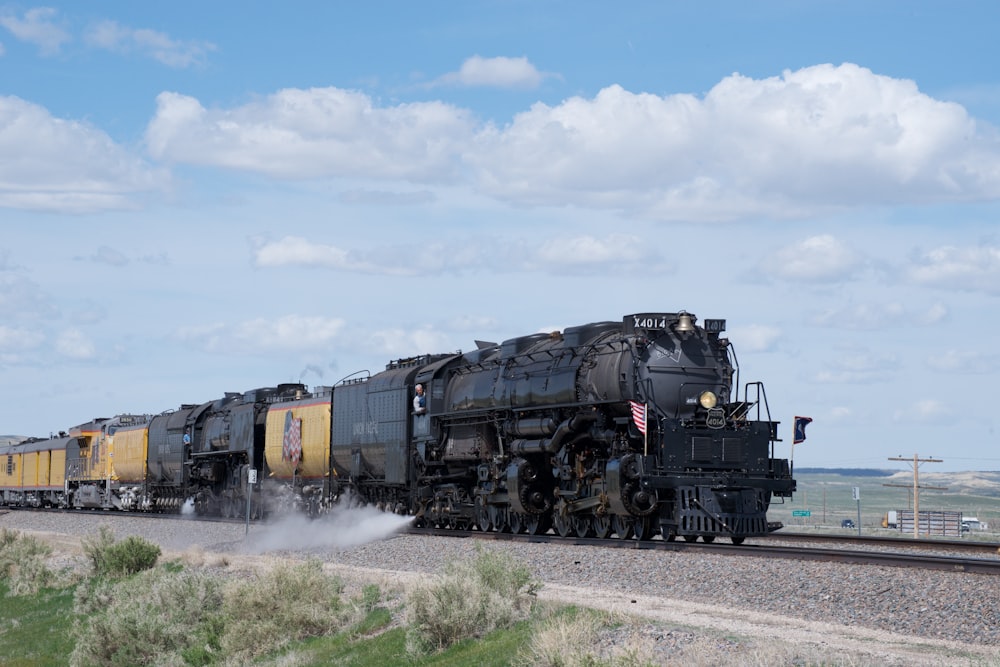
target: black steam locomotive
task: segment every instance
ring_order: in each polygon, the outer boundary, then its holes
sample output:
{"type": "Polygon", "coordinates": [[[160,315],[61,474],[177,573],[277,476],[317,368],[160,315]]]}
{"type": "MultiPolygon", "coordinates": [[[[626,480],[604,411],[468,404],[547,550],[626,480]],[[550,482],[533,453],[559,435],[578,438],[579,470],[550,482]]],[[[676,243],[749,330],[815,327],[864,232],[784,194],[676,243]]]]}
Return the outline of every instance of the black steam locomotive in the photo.
{"type": "Polygon", "coordinates": [[[455,528],[569,535],[648,539],[657,534],[709,541],[723,535],[736,543],[780,528],[765,517],[772,497],[789,498],[796,488],[788,460],[773,458],[778,422],[772,421],[761,382],[741,383],[723,320],[707,320],[699,327],[693,314],[682,312],[631,314],[619,322],[600,322],[493,343],[477,342],[478,349],[464,354],[429,355],[391,362],[383,372],[307,392],[300,383],[258,389],[152,416],[125,415],[92,421],[53,438],[0,447],[0,504],[99,507],[135,511],[177,511],[188,505],[201,514],[258,517],[294,508],[315,516],[345,497],[417,518],[423,524],[455,528]]]}
{"type": "Polygon", "coordinates": [[[764,535],[781,526],[767,521],[766,512],[773,497],[790,497],[796,488],[788,461],[773,457],[778,423],[771,420],[761,382],[739,387],[738,370],[721,320],[707,320],[699,327],[694,316],[685,312],[631,314],[619,322],[603,322],[510,339],[500,344],[478,343],[478,350],[459,355],[428,356],[396,362],[374,377],[337,386],[333,392],[331,456],[336,493],[348,488],[363,500],[415,514],[422,523],[458,528],[541,533],[553,528],[561,535],[648,539],[659,532],[667,539],[712,540],[723,535],[740,544],[747,536],[764,535]],[[417,384],[426,392],[426,410],[412,410],[409,398],[417,384]]]}

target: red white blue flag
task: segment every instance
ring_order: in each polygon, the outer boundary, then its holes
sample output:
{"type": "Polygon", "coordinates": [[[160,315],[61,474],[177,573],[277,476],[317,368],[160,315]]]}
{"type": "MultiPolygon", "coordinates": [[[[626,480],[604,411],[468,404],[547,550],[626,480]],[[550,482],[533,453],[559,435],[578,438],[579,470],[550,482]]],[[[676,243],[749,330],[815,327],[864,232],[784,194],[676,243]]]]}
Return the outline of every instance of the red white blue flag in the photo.
{"type": "Polygon", "coordinates": [[[289,410],[286,414],[285,425],[282,444],[282,460],[291,461],[293,466],[297,466],[301,458],[302,450],[302,438],[301,434],[302,424],[302,419],[296,419],[292,417],[292,412],[289,410]]]}
{"type": "Polygon", "coordinates": [[[646,413],[646,405],[631,400],[630,403],[633,420],[639,432],[645,435],[647,430],[646,425],[647,414],[646,413]]]}
{"type": "Polygon", "coordinates": [[[805,429],[807,425],[813,421],[812,418],[799,416],[794,417],[794,429],[793,444],[798,444],[805,441],[806,439],[805,429]]]}

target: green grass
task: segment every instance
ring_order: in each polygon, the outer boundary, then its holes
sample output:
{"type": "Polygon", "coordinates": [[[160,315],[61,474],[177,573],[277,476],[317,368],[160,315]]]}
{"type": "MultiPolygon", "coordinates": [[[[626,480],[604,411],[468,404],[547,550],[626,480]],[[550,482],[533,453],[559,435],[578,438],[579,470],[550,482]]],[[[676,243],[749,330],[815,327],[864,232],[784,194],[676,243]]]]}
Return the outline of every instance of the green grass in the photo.
{"type": "Polygon", "coordinates": [[[415,667],[467,667],[472,665],[486,667],[502,667],[510,665],[515,655],[530,641],[532,623],[524,621],[509,629],[497,630],[480,639],[462,641],[439,653],[416,657],[406,654],[406,628],[397,627],[375,636],[351,639],[350,633],[343,633],[335,637],[311,639],[293,650],[304,661],[295,663],[302,667],[325,667],[329,665],[349,665],[353,667],[386,667],[390,665],[409,665],[415,667]]]}
{"type": "Polygon", "coordinates": [[[0,582],[0,663],[5,667],[62,667],[68,664],[68,657],[73,647],[73,641],[69,631],[72,625],[74,588],[60,590],[44,589],[35,595],[25,596],[9,596],[9,588],[5,582],[0,582]]]}

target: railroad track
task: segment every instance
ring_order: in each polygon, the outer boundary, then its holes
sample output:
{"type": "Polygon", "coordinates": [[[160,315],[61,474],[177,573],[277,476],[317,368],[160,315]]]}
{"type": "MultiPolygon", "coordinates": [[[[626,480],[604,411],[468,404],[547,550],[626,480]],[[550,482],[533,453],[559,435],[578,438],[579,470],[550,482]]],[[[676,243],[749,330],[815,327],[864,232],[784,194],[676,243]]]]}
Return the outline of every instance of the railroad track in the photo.
{"type": "Polygon", "coordinates": [[[1000,543],[967,540],[931,539],[917,539],[905,537],[865,536],[837,535],[809,533],[786,533],[781,530],[766,537],[752,539],[770,542],[776,541],[787,542],[809,542],[877,546],[892,548],[905,548],[926,550],[933,549],[953,551],[963,551],[987,554],[1000,554],[1000,543]]]}
{"type": "Polygon", "coordinates": [[[992,575],[1000,575],[1000,558],[982,558],[883,551],[768,545],[765,538],[762,543],[735,545],[720,543],[709,544],[694,542],[654,540],[643,541],[569,537],[563,538],[553,534],[535,535],[410,527],[408,534],[501,541],[596,546],[608,548],[640,549],[717,554],[738,557],[759,557],[806,561],[833,562],[913,568],[992,575]]]}

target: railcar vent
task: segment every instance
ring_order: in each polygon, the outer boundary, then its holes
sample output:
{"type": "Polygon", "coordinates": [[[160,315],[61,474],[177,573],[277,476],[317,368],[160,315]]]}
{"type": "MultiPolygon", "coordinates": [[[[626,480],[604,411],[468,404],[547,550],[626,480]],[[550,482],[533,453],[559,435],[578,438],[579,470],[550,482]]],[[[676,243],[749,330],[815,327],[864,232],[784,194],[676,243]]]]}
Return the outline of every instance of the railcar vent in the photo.
{"type": "Polygon", "coordinates": [[[712,461],[713,442],[711,437],[692,437],[691,441],[692,445],[691,459],[694,461],[712,461]]]}
{"type": "Polygon", "coordinates": [[[738,462],[743,460],[744,456],[744,451],[743,440],[739,438],[723,438],[723,462],[738,462]]]}

